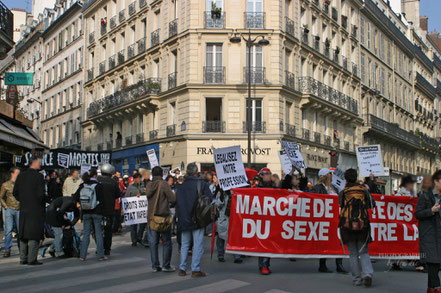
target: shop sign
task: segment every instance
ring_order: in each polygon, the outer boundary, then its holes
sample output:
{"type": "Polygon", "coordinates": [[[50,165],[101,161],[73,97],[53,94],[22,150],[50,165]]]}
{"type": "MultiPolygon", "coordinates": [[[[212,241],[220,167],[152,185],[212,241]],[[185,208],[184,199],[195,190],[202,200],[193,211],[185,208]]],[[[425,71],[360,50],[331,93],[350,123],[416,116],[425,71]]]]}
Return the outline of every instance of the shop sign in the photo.
{"type": "MultiPolygon", "coordinates": [[[[270,154],[270,149],[272,148],[251,148],[251,153],[252,155],[263,156],[269,156],[270,154]]],[[[214,148],[198,147],[197,148],[197,155],[213,155],[214,148]]],[[[241,148],[241,154],[243,155],[247,155],[248,153],[248,149],[246,148],[241,148]]]]}

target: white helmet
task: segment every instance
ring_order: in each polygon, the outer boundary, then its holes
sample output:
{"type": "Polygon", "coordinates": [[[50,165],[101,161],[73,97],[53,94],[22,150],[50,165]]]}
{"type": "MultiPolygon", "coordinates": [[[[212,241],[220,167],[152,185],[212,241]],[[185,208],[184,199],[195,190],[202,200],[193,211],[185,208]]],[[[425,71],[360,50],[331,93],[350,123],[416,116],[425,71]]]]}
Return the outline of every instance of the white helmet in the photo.
{"type": "Polygon", "coordinates": [[[110,164],[106,163],[102,165],[101,166],[101,173],[104,175],[113,175],[115,172],[115,168],[110,164]]]}

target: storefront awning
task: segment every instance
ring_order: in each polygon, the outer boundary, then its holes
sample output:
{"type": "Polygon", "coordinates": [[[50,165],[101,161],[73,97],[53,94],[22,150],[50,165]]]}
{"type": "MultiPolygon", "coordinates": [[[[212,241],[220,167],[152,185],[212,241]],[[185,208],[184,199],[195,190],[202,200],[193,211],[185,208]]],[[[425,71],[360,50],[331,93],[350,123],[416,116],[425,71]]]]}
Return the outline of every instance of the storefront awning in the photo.
{"type": "Polygon", "coordinates": [[[6,141],[6,142],[30,149],[41,148],[47,148],[34,132],[25,126],[21,126],[15,125],[9,122],[4,119],[0,118],[0,141],[6,141]]]}

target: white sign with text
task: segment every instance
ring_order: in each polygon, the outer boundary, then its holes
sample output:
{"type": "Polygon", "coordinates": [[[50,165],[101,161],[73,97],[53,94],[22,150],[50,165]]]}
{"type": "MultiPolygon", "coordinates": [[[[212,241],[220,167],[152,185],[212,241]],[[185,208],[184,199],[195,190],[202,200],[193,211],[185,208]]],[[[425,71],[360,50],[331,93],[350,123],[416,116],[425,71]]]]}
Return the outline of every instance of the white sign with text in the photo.
{"type": "Polygon", "coordinates": [[[293,165],[297,167],[298,169],[302,169],[307,168],[306,164],[300,152],[300,149],[297,143],[284,141],[281,140],[280,142],[288,157],[291,161],[293,165]]]}
{"type": "Polygon", "coordinates": [[[249,185],[246,174],[242,159],[240,146],[233,146],[231,147],[221,148],[215,149],[213,153],[215,166],[216,171],[220,186],[224,191],[230,190],[232,188],[244,187],[249,185]]]}
{"type": "Polygon", "coordinates": [[[356,152],[359,170],[360,170],[360,176],[367,177],[371,174],[375,176],[380,176],[384,175],[384,170],[382,157],[380,145],[372,145],[370,146],[359,146],[356,148],[356,152]]]}
{"type": "Polygon", "coordinates": [[[146,151],[150,164],[151,169],[152,169],[157,166],[159,166],[159,162],[157,158],[156,153],[154,149],[150,149],[146,151]]]}
{"type": "Polygon", "coordinates": [[[124,221],[126,225],[132,225],[136,224],[147,223],[147,219],[148,201],[146,196],[141,196],[139,197],[132,197],[122,198],[122,205],[124,213],[124,221]]]}

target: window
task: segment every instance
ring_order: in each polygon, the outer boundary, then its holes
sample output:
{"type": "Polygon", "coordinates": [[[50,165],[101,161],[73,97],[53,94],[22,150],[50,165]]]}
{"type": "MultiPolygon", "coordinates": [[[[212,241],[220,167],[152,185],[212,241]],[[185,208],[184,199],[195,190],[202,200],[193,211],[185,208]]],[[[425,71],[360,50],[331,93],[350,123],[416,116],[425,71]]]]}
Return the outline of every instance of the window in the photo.
{"type": "Polygon", "coordinates": [[[367,22],[367,46],[370,50],[371,48],[371,26],[370,22],[367,22]]]}
{"type": "Polygon", "coordinates": [[[222,98],[206,98],[205,109],[205,116],[204,127],[203,131],[206,132],[224,132],[224,128],[222,120],[222,98]]]}
{"type": "Polygon", "coordinates": [[[170,125],[172,125],[176,124],[176,102],[171,102],[170,105],[170,114],[169,119],[170,125]]]}
{"type": "Polygon", "coordinates": [[[366,80],[365,67],[365,55],[363,54],[361,54],[361,79],[364,84],[366,84],[366,80]]]}
{"type": "MultiPolygon", "coordinates": [[[[252,130],[255,131],[262,131],[264,130],[263,125],[263,114],[262,103],[262,99],[253,99],[251,102],[251,111],[252,115],[251,119],[252,123],[252,130]]],[[[247,120],[248,122],[248,113],[247,109],[248,109],[249,102],[247,99],[247,108],[245,109],[246,113],[247,120]]]]}
{"type": "Polygon", "coordinates": [[[218,67],[222,66],[222,44],[209,44],[207,45],[206,58],[206,66],[209,67],[218,67]]]}
{"type": "MultiPolygon", "coordinates": [[[[246,64],[247,70],[249,70],[250,70],[251,80],[252,83],[263,83],[264,79],[263,57],[263,51],[261,46],[256,45],[251,47],[251,66],[248,64],[249,60],[248,55],[249,57],[248,49],[246,49],[246,64]]],[[[246,80],[248,83],[248,71],[246,72],[246,80]]]]}
{"type": "Polygon", "coordinates": [[[254,13],[262,12],[263,10],[263,0],[247,0],[247,12],[256,12],[254,13]]]}

